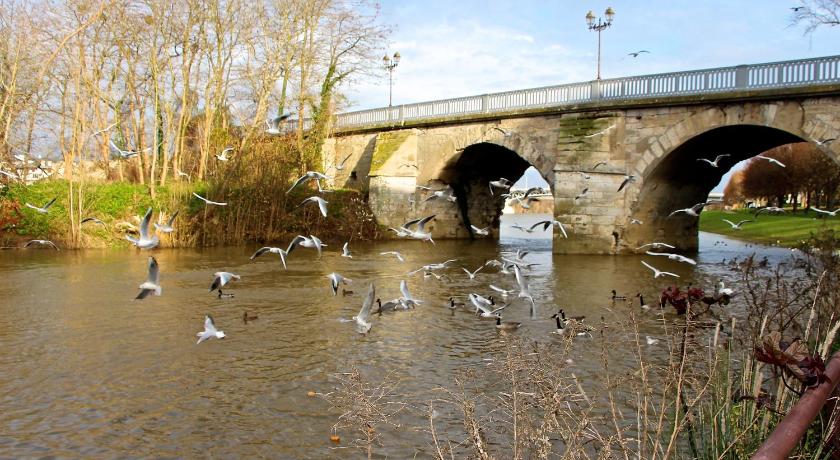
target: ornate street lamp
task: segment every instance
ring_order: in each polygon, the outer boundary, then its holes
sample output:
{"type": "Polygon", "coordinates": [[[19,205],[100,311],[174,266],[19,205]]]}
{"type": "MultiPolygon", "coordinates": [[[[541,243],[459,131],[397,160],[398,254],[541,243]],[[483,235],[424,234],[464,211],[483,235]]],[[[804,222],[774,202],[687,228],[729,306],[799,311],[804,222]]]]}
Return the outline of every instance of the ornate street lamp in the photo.
{"type": "Polygon", "coordinates": [[[394,52],[393,59],[386,54],[383,58],[383,65],[385,69],[389,71],[389,107],[393,106],[392,105],[393,77],[394,70],[398,65],[401,57],[399,52],[394,52]]]}
{"type": "Polygon", "coordinates": [[[585,16],[589,30],[597,31],[598,33],[597,73],[596,79],[601,80],[600,70],[601,54],[601,32],[611,26],[613,19],[615,15],[615,11],[609,6],[604,12],[605,20],[602,20],[599,16],[596,23],[596,17],[591,10],[585,16]]]}

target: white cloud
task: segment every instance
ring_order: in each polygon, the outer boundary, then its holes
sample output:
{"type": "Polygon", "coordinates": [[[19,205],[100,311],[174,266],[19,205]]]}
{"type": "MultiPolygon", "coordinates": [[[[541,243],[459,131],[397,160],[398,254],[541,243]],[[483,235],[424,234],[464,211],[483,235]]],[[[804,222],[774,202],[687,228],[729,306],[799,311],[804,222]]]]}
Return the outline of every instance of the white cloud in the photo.
{"type": "MultiPolygon", "coordinates": [[[[574,53],[570,48],[558,43],[542,43],[530,34],[510,28],[485,25],[475,20],[464,20],[453,23],[437,24],[433,26],[419,25],[405,32],[388,50],[400,51],[402,59],[394,74],[394,104],[425,101],[586,80],[590,78],[593,69],[591,53],[574,53]]],[[[350,110],[386,106],[388,97],[388,74],[383,70],[381,78],[362,80],[346,91],[352,104],[350,110]]]]}

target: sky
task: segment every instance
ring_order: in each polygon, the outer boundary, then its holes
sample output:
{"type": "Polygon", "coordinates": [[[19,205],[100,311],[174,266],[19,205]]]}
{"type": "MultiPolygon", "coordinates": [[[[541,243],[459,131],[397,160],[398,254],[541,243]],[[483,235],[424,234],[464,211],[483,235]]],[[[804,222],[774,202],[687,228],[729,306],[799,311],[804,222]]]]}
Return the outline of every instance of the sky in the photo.
{"type": "MultiPolygon", "coordinates": [[[[382,51],[390,55],[399,50],[402,58],[394,73],[394,105],[517,89],[592,80],[596,70],[597,33],[588,30],[584,16],[590,9],[599,17],[609,5],[616,11],[613,25],[602,33],[602,78],[607,78],[785,60],[840,54],[840,27],[818,29],[813,34],[804,35],[802,26],[791,26],[792,8],[800,3],[795,0],[703,0],[619,0],[615,1],[563,0],[423,0],[381,0],[381,22],[392,27],[390,42],[382,51]],[[627,53],[645,49],[651,52],[632,59],[627,53]]],[[[383,70],[380,76],[357,79],[345,88],[350,104],[346,111],[388,106],[388,73],[383,70]]]]}

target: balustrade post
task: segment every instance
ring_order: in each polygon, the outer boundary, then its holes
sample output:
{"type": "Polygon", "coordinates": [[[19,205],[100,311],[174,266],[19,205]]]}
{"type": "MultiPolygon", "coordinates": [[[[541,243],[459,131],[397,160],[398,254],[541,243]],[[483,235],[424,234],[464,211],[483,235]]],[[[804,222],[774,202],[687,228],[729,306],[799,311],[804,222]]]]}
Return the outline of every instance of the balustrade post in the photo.
{"type": "Polygon", "coordinates": [[[813,68],[811,81],[819,81],[821,80],[820,69],[820,61],[814,61],[813,64],[813,68]]]}
{"type": "Polygon", "coordinates": [[[601,99],[601,89],[600,80],[594,80],[590,82],[590,100],[596,101],[601,99]]]}
{"type": "Polygon", "coordinates": [[[481,106],[480,108],[482,113],[487,113],[489,110],[489,95],[485,94],[484,93],[481,97],[481,106]]]}
{"type": "Polygon", "coordinates": [[[735,88],[746,88],[748,83],[748,69],[749,69],[747,65],[740,65],[736,67],[735,74],[735,88]]]}
{"type": "Polygon", "coordinates": [[[400,105],[399,108],[399,120],[401,125],[405,124],[404,123],[404,105],[400,105]]]}

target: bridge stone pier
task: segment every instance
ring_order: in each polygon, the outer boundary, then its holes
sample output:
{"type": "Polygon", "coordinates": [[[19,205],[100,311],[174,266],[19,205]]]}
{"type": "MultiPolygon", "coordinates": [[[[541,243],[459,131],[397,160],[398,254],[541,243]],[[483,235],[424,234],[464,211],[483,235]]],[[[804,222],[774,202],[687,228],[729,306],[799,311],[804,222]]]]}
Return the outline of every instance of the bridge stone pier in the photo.
{"type": "MultiPolygon", "coordinates": [[[[367,192],[372,210],[381,225],[395,227],[410,219],[437,214],[430,227],[435,238],[472,238],[469,225],[492,228],[491,238],[498,237],[499,219],[505,200],[489,190],[489,181],[504,177],[516,181],[529,166],[534,166],[550,184],[554,198],[554,216],[570,230],[568,240],[555,232],[555,253],[626,253],[649,241],[666,241],[687,252],[697,248],[697,218],[685,215],[667,217],[673,210],[699,204],[734,164],[776,146],[794,142],[811,142],[840,137],[840,56],[589,82],[401,106],[337,115],[334,134],[324,145],[325,164],[337,187],[355,188],[367,192]],[[450,185],[458,201],[424,200],[430,193],[415,189],[418,185],[439,189],[450,185]],[[696,160],[729,153],[717,169],[696,160]],[[627,174],[636,177],[622,192],[616,191],[627,174]],[[329,167],[347,159],[341,172],[329,167]]],[[[835,160],[840,160],[840,141],[818,147],[835,160]]]]}

